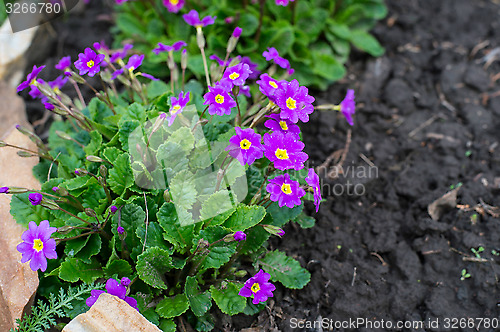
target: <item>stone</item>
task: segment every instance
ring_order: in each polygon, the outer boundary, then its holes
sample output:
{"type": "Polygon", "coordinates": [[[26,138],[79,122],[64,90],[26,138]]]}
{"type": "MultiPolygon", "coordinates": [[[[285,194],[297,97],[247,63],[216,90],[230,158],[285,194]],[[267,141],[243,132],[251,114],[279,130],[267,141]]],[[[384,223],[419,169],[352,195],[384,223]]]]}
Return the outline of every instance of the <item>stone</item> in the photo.
{"type": "Polygon", "coordinates": [[[9,20],[6,20],[0,28],[0,80],[4,80],[11,86],[16,86],[24,79],[23,75],[27,64],[27,60],[25,56],[26,51],[30,48],[33,39],[38,29],[38,26],[15,33],[12,32],[11,26],[9,20]]]}
{"type": "Polygon", "coordinates": [[[0,139],[6,136],[10,130],[15,130],[15,125],[19,124],[26,126],[28,123],[25,111],[25,105],[22,98],[17,95],[16,89],[11,87],[4,82],[0,80],[0,101],[1,99],[0,108],[0,139]]]}
{"type": "MultiPolygon", "coordinates": [[[[21,318],[27,308],[32,304],[39,282],[37,272],[32,271],[28,263],[20,264],[21,255],[15,247],[21,242],[21,235],[26,229],[20,225],[10,216],[10,204],[11,196],[6,194],[0,194],[0,239],[0,295],[0,331],[7,331],[15,326],[15,318],[21,318]]],[[[40,189],[40,184],[32,173],[32,169],[38,162],[38,158],[22,158],[16,155],[17,149],[3,146],[0,150],[0,186],[13,186],[40,189]]],[[[7,143],[31,149],[37,148],[27,137],[16,130],[11,130],[10,134],[3,140],[7,143]]]]}
{"type": "Polygon", "coordinates": [[[62,332],[100,332],[104,331],[123,332],[162,332],[159,328],[150,322],[137,311],[124,301],[117,297],[103,292],[99,297],[95,304],[85,313],[79,315],[68,324],[66,326],[62,332]]]}

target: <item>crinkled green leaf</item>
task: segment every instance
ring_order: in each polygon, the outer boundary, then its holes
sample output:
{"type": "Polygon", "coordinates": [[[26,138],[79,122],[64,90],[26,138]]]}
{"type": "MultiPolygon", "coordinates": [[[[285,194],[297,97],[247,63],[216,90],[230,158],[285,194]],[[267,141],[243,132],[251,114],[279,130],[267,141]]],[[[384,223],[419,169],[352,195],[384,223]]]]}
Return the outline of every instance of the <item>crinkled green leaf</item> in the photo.
{"type": "Polygon", "coordinates": [[[179,316],[185,312],[189,309],[189,303],[186,294],[180,294],[174,297],[167,297],[162,300],[158,304],[156,308],[156,312],[163,318],[171,318],[179,316]]]}
{"type": "Polygon", "coordinates": [[[303,229],[312,228],[315,224],[315,220],[313,217],[305,215],[306,214],[302,213],[293,220],[298,223],[303,229]]]}
{"type": "Polygon", "coordinates": [[[169,287],[166,283],[165,273],[173,268],[171,261],[170,253],[163,249],[155,247],[151,247],[137,257],[137,271],[139,278],[149,285],[159,289],[166,289],[169,287]]]}
{"type": "Polygon", "coordinates": [[[95,255],[96,255],[100,252],[102,243],[100,236],[96,233],[95,233],[91,235],[90,235],[85,245],[75,256],[80,259],[86,263],[90,263],[90,258],[95,255]]]}
{"type": "MultiPolygon", "coordinates": [[[[163,249],[171,253],[171,247],[165,240],[163,236],[163,230],[158,223],[154,222],[150,222],[147,228],[147,236],[145,248],[156,247],[163,249]]],[[[142,223],[136,230],[136,235],[140,240],[142,245],[144,246],[144,240],[146,237],[146,223],[142,223]]]]}
{"type": "Polygon", "coordinates": [[[230,196],[228,191],[224,189],[225,190],[220,190],[214,193],[207,199],[202,202],[202,206],[200,214],[200,220],[206,220],[215,217],[233,209],[233,207],[230,196]]]}
{"type": "Polygon", "coordinates": [[[221,286],[216,288],[213,284],[210,288],[211,295],[215,302],[222,312],[231,316],[235,315],[239,313],[243,312],[246,306],[246,298],[238,294],[242,286],[231,282],[223,282],[221,286]]]}
{"type": "Polygon", "coordinates": [[[212,303],[211,296],[209,291],[201,292],[199,288],[197,279],[194,277],[188,276],[186,280],[185,289],[185,293],[188,299],[192,311],[197,317],[204,315],[211,307],[212,303]]]}
{"type": "Polygon", "coordinates": [[[362,30],[352,30],[350,38],[351,42],[358,48],[368,53],[373,56],[377,57],[383,55],[385,52],[385,50],[375,38],[367,32],[362,30]]]}
{"type": "Polygon", "coordinates": [[[163,235],[165,240],[166,240],[173,244],[177,252],[178,251],[185,252],[191,245],[193,237],[193,233],[195,225],[191,224],[191,225],[182,226],[179,221],[175,207],[173,203],[164,203],[160,209],[157,214],[157,219],[164,231],[163,235]]]}
{"type": "Polygon", "coordinates": [[[249,206],[241,204],[237,208],[235,212],[224,222],[224,227],[228,228],[235,232],[238,231],[243,231],[256,225],[262,221],[266,214],[266,210],[264,207],[255,205],[249,206]]]}
{"type": "Polygon", "coordinates": [[[107,264],[104,270],[105,276],[106,278],[110,278],[114,275],[117,274],[119,278],[122,277],[126,276],[130,276],[132,273],[132,269],[130,265],[126,260],[121,259],[117,259],[112,261],[107,264]]]}
{"type": "Polygon", "coordinates": [[[173,133],[171,135],[168,139],[169,142],[177,143],[184,150],[186,154],[190,153],[194,146],[195,140],[195,138],[190,128],[186,127],[182,127],[178,129],[173,133]]]}
{"type": "Polygon", "coordinates": [[[177,330],[176,323],[171,319],[161,319],[159,326],[160,329],[164,332],[176,332],[177,330]]]}
{"type": "Polygon", "coordinates": [[[271,280],[281,282],[285,287],[293,289],[302,289],[310,280],[311,275],[307,270],[301,267],[299,262],[283,253],[277,250],[276,251],[270,252],[262,259],[258,261],[263,270],[271,275],[271,280]]]}
{"type": "Polygon", "coordinates": [[[30,221],[34,221],[38,224],[43,220],[49,220],[50,216],[49,210],[39,205],[33,206],[29,201],[29,196],[28,192],[23,194],[17,194],[12,196],[10,207],[10,212],[16,221],[18,223],[26,227],[27,227],[30,221]]]}
{"type": "Polygon", "coordinates": [[[157,156],[158,167],[160,167],[165,170],[166,174],[166,178],[170,181],[175,175],[184,170],[188,169],[188,161],[187,156],[185,152],[179,144],[172,142],[168,142],[168,141],[158,147],[157,156]]]}
{"type": "Polygon", "coordinates": [[[108,183],[112,191],[118,195],[121,195],[127,188],[131,187],[134,183],[134,178],[130,164],[130,160],[129,155],[124,153],[117,158],[113,164],[113,168],[109,170],[109,174],[108,183]]]}
{"type": "Polygon", "coordinates": [[[63,263],[62,261],[59,271],[59,278],[65,281],[70,282],[77,282],[79,279],[86,283],[90,283],[104,276],[101,266],[97,260],[92,260],[90,264],[87,264],[80,260],[76,258],[67,258],[63,263]]]}
{"type": "Polygon", "coordinates": [[[179,206],[187,210],[191,209],[196,200],[197,193],[194,181],[194,175],[188,170],[183,170],[176,175],[170,182],[170,192],[172,199],[176,206],[179,206]]]}
{"type": "Polygon", "coordinates": [[[118,235],[116,230],[118,226],[118,219],[121,218],[121,225],[125,230],[127,235],[125,239],[126,248],[133,259],[137,258],[137,254],[142,250],[142,245],[140,239],[136,235],[135,230],[141,226],[145,221],[145,213],[143,209],[139,206],[135,204],[127,204],[122,207],[120,211],[114,214],[112,221],[112,230],[113,234],[118,235]]]}

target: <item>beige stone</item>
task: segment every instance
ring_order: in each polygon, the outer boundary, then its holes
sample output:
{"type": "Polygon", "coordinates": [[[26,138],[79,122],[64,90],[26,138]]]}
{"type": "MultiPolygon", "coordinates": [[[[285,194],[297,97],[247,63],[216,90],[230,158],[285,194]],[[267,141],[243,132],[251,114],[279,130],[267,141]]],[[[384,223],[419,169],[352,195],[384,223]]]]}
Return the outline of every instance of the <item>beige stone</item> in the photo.
{"type": "Polygon", "coordinates": [[[122,332],[162,332],[159,328],[150,322],[137,311],[124,301],[117,297],[106,293],[102,293],[96,303],[85,313],[78,316],[63,328],[63,332],[101,332],[105,331],[122,332]]]}
{"type": "MultiPolygon", "coordinates": [[[[21,235],[25,229],[14,221],[10,214],[10,195],[0,194],[0,249],[0,331],[7,331],[14,326],[16,318],[20,318],[28,304],[33,298],[38,286],[38,278],[37,273],[31,270],[28,263],[20,264],[21,256],[16,247],[21,241],[21,235]]],[[[38,162],[38,158],[22,158],[17,156],[17,150],[9,147],[2,147],[0,151],[0,186],[13,186],[40,189],[40,184],[32,174],[32,169],[38,162]]],[[[10,135],[3,140],[8,143],[32,149],[36,149],[35,145],[25,136],[15,130],[11,130],[10,135]]]]}
{"type": "Polygon", "coordinates": [[[0,80],[0,139],[6,137],[9,132],[15,129],[15,125],[19,124],[26,126],[28,122],[27,121],[24,102],[22,98],[18,96],[16,90],[0,80]]]}

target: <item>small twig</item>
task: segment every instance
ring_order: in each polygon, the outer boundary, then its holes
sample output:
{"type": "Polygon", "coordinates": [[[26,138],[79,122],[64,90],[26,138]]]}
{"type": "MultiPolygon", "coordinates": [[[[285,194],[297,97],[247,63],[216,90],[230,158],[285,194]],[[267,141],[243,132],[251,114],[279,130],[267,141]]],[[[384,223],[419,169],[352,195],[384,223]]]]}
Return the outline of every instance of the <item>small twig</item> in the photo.
{"type": "Polygon", "coordinates": [[[357,277],[357,269],[358,268],[354,267],[353,277],[352,278],[351,287],[354,286],[356,275],[357,277]]]}
{"type": "Polygon", "coordinates": [[[431,124],[438,118],[441,116],[438,114],[436,115],[434,115],[430,118],[421,124],[416,128],[409,133],[408,136],[408,137],[412,138],[414,136],[420,131],[431,124]]]}
{"type": "Polygon", "coordinates": [[[55,159],[52,162],[49,168],[47,178],[47,183],[50,179],[50,175],[52,170],[52,168],[57,159],[61,153],[62,152],[59,152],[55,159]]]}
{"type": "Polygon", "coordinates": [[[149,222],[149,215],[147,203],[146,194],[147,193],[143,192],[144,196],[145,204],[146,213],[146,217],[145,224],[146,222],[145,236],[143,245],[142,252],[144,252],[146,244],[148,230],[149,222]]]}

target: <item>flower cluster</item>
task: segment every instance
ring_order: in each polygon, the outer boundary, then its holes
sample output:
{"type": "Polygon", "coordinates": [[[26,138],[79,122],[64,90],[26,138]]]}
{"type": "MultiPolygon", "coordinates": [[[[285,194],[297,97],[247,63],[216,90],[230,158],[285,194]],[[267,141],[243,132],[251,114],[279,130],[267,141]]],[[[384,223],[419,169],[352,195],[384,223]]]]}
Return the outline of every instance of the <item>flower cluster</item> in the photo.
{"type": "MultiPolygon", "coordinates": [[[[138,310],[137,304],[137,300],[131,297],[127,296],[127,288],[131,282],[129,278],[123,277],[120,282],[112,278],[108,279],[106,283],[106,289],[107,293],[118,297],[128,303],[132,307],[138,310]]],[[[91,290],[91,296],[86,299],[87,306],[92,307],[98,299],[101,294],[105,293],[105,291],[99,290],[91,290]]]]}

